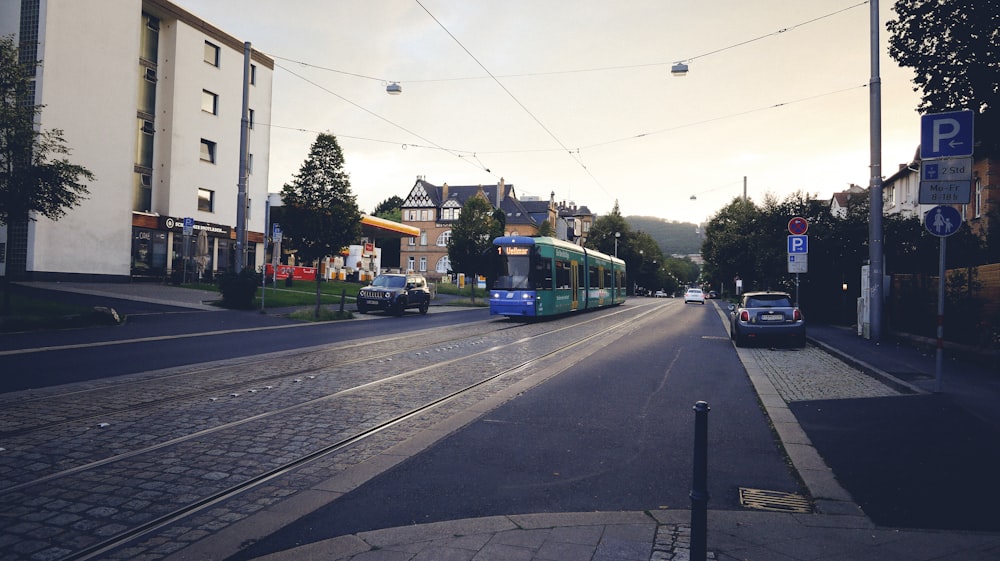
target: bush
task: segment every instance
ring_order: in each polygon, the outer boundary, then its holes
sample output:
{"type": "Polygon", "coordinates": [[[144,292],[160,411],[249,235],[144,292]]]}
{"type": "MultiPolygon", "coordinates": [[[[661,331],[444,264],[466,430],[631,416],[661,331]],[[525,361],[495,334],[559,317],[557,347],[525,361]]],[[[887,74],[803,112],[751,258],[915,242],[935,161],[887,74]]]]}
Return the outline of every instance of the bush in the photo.
{"type": "Polygon", "coordinates": [[[237,309],[254,309],[254,301],[257,290],[261,284],[261,278],[258,273],[250,269],[244,269],[238,274],[228,271],[219,276],[217,283],[222,296],[222,307],[237,309]]]}

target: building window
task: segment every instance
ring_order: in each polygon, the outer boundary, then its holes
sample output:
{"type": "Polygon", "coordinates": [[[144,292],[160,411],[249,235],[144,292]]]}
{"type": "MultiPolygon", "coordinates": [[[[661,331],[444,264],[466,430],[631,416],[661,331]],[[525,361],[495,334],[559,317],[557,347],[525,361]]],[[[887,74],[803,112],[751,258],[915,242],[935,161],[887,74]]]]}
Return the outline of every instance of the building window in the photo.
{"type": "Polygon", "coordinates": [[[256,76],[257,66],[251,63],[250,68],[250,84],[252,85],[256,85],[256,76]]]}
{"type": "Polygon", "coordinates": [[[198,210],[206,212],[214,212],[214,191],[206,189],[198,188],[198,210]]]}
{"type": "Polygon", "coordinates": [[[252,129],[254,128],[255,118],[255,111],[252,109],[248,109],[249,129],[253,130],[252,129]]]}
{"type": "Polygon", "coordinates": [[[420,257],[419,263],[420,265],[419,271],[422,272],[426,272],[427,270],[427,258],[425,257],[420,257]]]}
{"type": "Polygon", "coordinates": [[[425,232],[421,232],[420,239],[420,245],[422,246],[426,246],[427,244],[427,233],[425,232]]]}
{"type": "Polygon", "coordinates": [[[411,272],[414,271],[415,262],[415,258],[413,256],[409,256],[407,262],[407,272],[411,272]]]}
{"type": "Polygon", "coordinates": [[[214,115],[218,115],[218,95],[207,90],[203,90],[202,95],[202,103],[201,107],[202,111],[214,115]]]}
{"type": "Polygon", "coordinates": [[[216,163],[216,143],[205,139],[201,139],[201,160],[213,163],[216,163]]]}
{"type": "Polygon", "coordinates": [[[408,245],[411,246],[415,246],[416,242],[416,238],[414,237],[409,237],[408,240],[408,245]]]}
{"type": "Polygon", "coordinates": [[[440,234],[435,244],[439,247],[447,247],[451,237],[452,232],[449,230],[440,234]]]}
{"type": "Polygon", "coordinates": [[[220,65],[220,48],[216,45],[208,41],[205,41],[204,52],[204,61],[214,66],[219,67],[220,65]]]}
{"type": "Polygon", "coordinates": [[[248,175],[252,175],[253,171],[253,155],[252,153],[248,153],[247,158],[247,173],[248,175]]]}

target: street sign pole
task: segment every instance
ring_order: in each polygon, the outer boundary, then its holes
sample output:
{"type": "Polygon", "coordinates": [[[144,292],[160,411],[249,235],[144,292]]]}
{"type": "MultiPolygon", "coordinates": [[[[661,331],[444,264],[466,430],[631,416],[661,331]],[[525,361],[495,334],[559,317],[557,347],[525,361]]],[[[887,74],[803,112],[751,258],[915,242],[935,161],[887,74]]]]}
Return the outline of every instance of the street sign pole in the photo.
{"type": "Polygon", "coordinates": [[[941,237],[939,248],[939,278],[937,312],[937,322],[936,333],[937,341],[935,361],[935,393],[939,393],[942,391],[943,379],[943,346],[944,324],[945,283],[946,267],[946,243],[947,237],[941,237]]]}
{"type": "Polygon", "coordinates": [[[946,278],[946,238],[956,233],[962,221],[961,216],[957,210],[950,206],[942,206],[933,207],[924,217],[925,227],[931,234],[940,238],[939,255],[939,277],[937,312],[937,324],[936,333],[937,339],[935,363],[935,393],[941,393],[943,383],[943,361],[944,313],[946,278]]]}

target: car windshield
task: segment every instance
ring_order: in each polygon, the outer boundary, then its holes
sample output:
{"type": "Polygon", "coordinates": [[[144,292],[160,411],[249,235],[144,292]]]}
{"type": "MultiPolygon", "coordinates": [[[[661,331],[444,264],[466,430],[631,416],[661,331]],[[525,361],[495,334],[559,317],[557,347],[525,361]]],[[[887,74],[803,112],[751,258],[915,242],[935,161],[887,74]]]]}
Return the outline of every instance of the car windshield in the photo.
{"type": "Polygon", "coordinates": [[[766,296],[748,297],[747,302],[745,307],[750,308],[763,308],[786,307],[792,307],[790,300],[787,296],[779,295],[775,295],[771,296],[766,296]]]}
{"type": "Polygon", "coordinates": [[[397,276],[378,276],[373,282],[371,286],[383,288],[401,288],[405,286],[405,277],[397,276]]]}

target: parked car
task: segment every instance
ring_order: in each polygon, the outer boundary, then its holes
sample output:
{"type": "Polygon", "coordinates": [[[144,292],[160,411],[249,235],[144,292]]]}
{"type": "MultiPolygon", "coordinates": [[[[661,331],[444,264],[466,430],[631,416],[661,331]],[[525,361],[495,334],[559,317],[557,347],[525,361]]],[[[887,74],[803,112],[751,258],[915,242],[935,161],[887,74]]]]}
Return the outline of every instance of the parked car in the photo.
{"type": "Polygon", "coordinates": [[[411,274],[383,274],[376,277],[370,285],[363,288],[359,291],[357,302],[358,312],[364,314],[370,311],[386,311],[396,315],[402,315],[407,308],[418,308],[421,314],[426,314],[428,310],[431,296],[430,289],[424,276],[411,274]]]}
{"type": "Polygon", "coordinates": [[[707,297],[711,299],[715,299],[719,298],[718,294],[716,291],[712,290],[710,292],[709,290],[707,297]]]}
{"type": "Polygon", "coordinates": [[[705,304],[705,297],[704,293],[701,289],[695,288],[689,288],[686,292],[684,298],[685,305],[689,302],[694,302],[699,303],[703,305],[705,304]]]}
{"type": "Polygon", "coordinates": [[[806,344],[806,325],[802,312],[794,305],[790,294],[783,292],[769,292],[749,292],[742,294],[738,304],[730,305],[730,333],[737,346],[745,346],[752,341],[768,341],[789,343],[800,347],[806,344]]]}
{"type": "Polygon", "coordinates": [[[662,290],[658,290],[654,293],[654,297],[659,298],[663,298],[667,297],[667,293],[662,290]]]}

